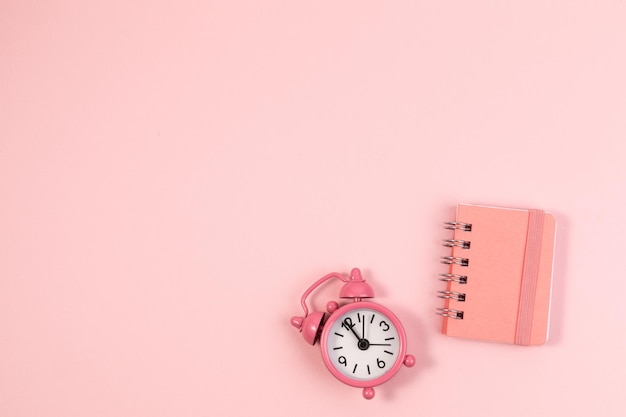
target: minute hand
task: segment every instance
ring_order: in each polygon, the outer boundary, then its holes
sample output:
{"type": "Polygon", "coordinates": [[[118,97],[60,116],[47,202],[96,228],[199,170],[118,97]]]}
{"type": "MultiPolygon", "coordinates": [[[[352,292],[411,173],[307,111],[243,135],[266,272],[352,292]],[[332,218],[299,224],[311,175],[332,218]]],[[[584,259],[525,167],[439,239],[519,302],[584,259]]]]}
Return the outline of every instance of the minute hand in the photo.
{"type": "Polygon", "coordinates": [[[391,346],[391,344],[381,344],[369,343],[369,346],[391,346]]]}

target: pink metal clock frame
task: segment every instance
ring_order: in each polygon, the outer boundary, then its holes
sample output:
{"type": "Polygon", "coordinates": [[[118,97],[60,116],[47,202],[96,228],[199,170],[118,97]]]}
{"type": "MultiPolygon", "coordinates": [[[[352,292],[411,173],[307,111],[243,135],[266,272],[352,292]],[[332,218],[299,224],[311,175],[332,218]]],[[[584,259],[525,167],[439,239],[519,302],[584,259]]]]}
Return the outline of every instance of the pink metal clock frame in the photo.
{"type": "Polygon", "coordinates": [[[384,306],[370,301],[362,301],[363,298],[374,298],[374,292],[370,285],[365,282],[358,268],[353,268],[349,279],[338,273],[330,273],[321,278],[308,288],[300,299],[305,315],[301,317],[296,316],[291,318],[291,325],[300,330],[305,340],[312,345],[321,337],[321,351],[324,364],[333,375],[342,382],[355,387],[363,388],[363,397],[371,400],[375,394],[373,387],[382,384],[395,375],[402,366],[412,367],[415,363],[415,358],[411,355],[406,355],[406,335],[403,327],[397,316],[384,306]],[[399,339],[400,350],[397,358],[392,367],[386,373],[375,379],[364,381],[351,378],[343,374],[333,366],[327,350],[328,334],[333,323],[346,312],[362,308],[366,308],[378,311],[388,317],[397,330],[399,339]],[[351,298],[354,302],[341,307],[334,301],[327,302],[326,310],[332,315],[324,322],[324,312],[314,312],[310,314],[306,304],[306,300],[313,290],[332,278],[337,278],[345,283],[340,292],[340,298],[351,298]]]}
{"type": "Polygon", "coordinates": [[[397,317],[387,308],[377,303],[366,301],[359,301],[343,306],[334,312],[326,322],[322,331],[320,344],[323,361],[330,372],[338,379],[342,382],[354,387],[365,388],[372,388],[385,382],[395,375],[405,362],[406,344],[406,335],[403,326],[397,317]],[[346,313],[358,309],[363,309],[365,308],[370,309],[381,313],[388,317],[398,332],[400,350],[394,364],[386,373],[375,379],[369,380],[357,380],[349,377],[339,371],[332,363],[327,349],[328,337],[331,328],[335,321],[346,313]]]}

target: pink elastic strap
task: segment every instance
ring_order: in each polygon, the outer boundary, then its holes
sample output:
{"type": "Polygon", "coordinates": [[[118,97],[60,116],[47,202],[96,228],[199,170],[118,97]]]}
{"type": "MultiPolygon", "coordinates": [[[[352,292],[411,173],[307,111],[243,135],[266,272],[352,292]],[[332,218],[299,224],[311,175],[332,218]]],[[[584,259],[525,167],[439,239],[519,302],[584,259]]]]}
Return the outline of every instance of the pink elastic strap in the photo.
{"type": "Polygon", "coordinates": [[[544,213],[542,210],[532,209],[529,212],[529,219],[521,286],[517,325],[516,330],[515,344],[528,346],[530,344],[532,323],[539,269],[539,262],[543,229],[544,213]]]}

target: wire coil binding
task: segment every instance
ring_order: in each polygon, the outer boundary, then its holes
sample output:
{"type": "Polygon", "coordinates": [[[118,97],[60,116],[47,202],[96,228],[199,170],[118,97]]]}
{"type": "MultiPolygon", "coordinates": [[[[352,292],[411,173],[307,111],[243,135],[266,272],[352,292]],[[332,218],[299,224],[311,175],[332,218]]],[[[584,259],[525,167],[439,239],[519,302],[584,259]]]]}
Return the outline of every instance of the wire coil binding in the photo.
{"type": "Polygon", "coordinates": [[[457,222],[445,222],[444,224],[447,226],[443,226],[447,229],[454,230],[459,230],[466,231],[470,232],[472,229],[472,225],[467,223],[457,222]]]}
{"type": "Polygon", "coordinates": [[[463,320],[464,312],[458,310],[446,308],[437,308],[437,310],[436,314],[446,317],[463,320]]]}
{"type": "Polygon", "coordinates": [[[466,294],[458,292],[453,291],[449,291],[445,290],[447,291],[438,291],[439,295],[438,296],[439,298],[448,299],[452,299],[461,302],[465,302],[466,296],[466,294]]]}
{"type": "Polygon", "coordinates": [[[470,246],[471,242],[469,241],[453,239],[444,239],[442,245],[448,247],[459,247],[463,249],[470,249],[470,246]]]}
{"type": "MultiPolygon", "coordinates": [[[[451,291],[451,284],[458,284],[465,285],[468,281],[468,276],[454,273],[452,273],[452,268],[449,273],[445,273],[439,274],[439,280],[449,283],[447,289],[437,292],[437,297],[455,302],[466,302],[466,292],[451,291]]],[[[451,238],[442,240],[442,245],[451,248],[460,248],[460,250],[469,250],[472,243],[468,240],[451,238]]],[[[441,256],[441,263],[453,266],[469,267],[469,258],[457,256],[441,256]]],[[[436,314],[449,318],[460,320],[464,319],[464,311],[448,308],[448,301],[446,301],[446,308],[437,308],[436,314]]],[[[472,232],[472,224],[468,223],[454,221],[452,222],[444,222],[444,229],[457,230],[464,232],[472,232]]]]}
{"type": "Polygon", "coordinates": [[[469,264],[469,259],[460,257],[445,256],[441,256],[441,263],[447,264],[450,265],[454,264],[462,266],[468,266],[469,264]]]}
{"type": "Polygon", "coordinates": [[[467,284],[467,276],[463,275],[447,273],[443,273],[438,275],[442,278],[439,278],[440,281],[452,282],[456,282],[460,284],[467,284]]]}

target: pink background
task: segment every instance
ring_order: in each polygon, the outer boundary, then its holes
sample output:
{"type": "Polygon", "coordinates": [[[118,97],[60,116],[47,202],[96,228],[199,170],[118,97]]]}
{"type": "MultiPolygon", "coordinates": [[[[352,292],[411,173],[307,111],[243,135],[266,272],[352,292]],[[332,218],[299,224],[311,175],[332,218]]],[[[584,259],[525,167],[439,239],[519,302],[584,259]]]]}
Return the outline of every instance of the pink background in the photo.
{"type": "MultiPolygon", "coordinates": [[[[584,2],[410,1],[240,2],[160,1],[4,1],[0,10],[0,416],[69,416],[381,415],[434,416],[623,415],[626,340],[624,243],[626,196],[626,3],[622,1],[584,2]],[[440,335],[436,274],[445,270],[437,258],[446,253],[439,240],[449,235],[440,227],[460,201],[514,207],[539,207],[555,214],[558,224],[551,338],[544,347],[530,348],[457,340],[440,335]],[[383,303],[403,319],[417,364],[378,389],[374,401],[363,401],[359,390],[340,384],[325,370],[318,347],[307,346],[287,320],[300,312],[299,296],[314,280],[331,271],[361,267],[383,303]]],[[[312,298],[317,309],[336,296],[339,286],[332,283],[312,298]]]]}

